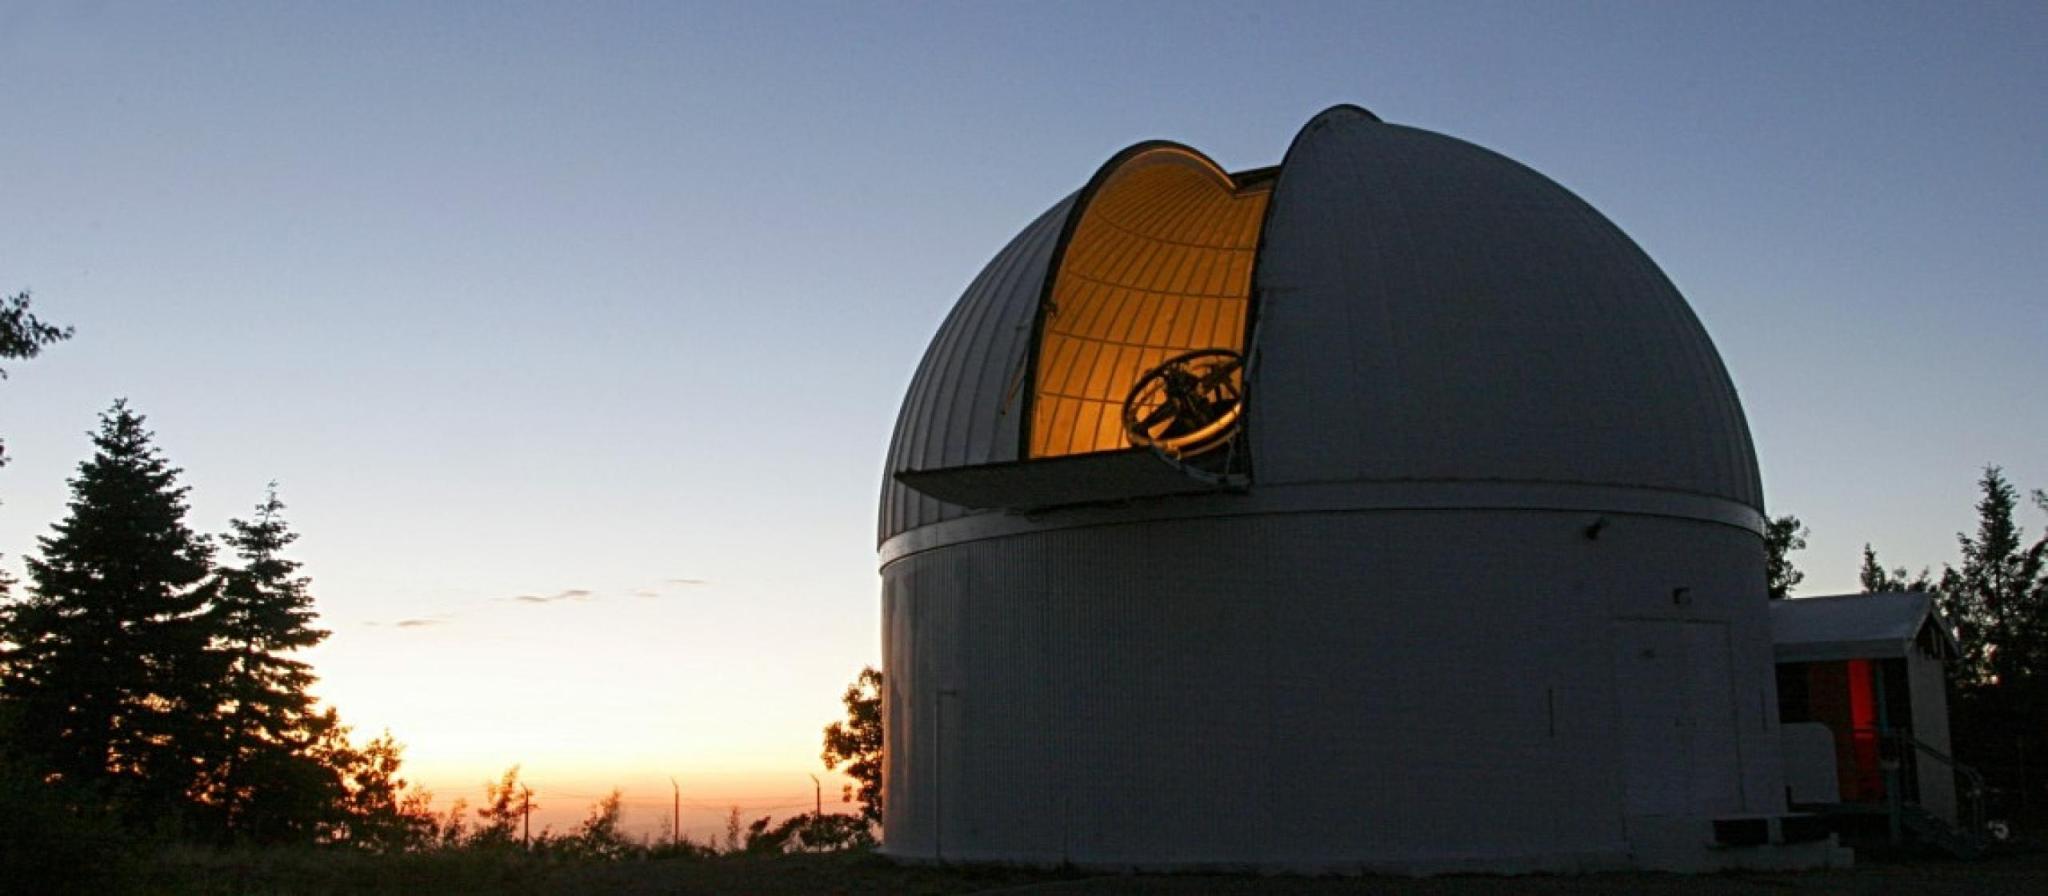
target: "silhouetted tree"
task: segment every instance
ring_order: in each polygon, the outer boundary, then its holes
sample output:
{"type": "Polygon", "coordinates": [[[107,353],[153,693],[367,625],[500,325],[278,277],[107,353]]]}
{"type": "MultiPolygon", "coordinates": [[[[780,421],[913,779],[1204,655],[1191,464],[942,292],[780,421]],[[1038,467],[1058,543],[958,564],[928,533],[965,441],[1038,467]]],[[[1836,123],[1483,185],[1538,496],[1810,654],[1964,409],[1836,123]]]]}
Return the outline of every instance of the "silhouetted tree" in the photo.
{"type": "Polygon", "coordinates": [[[459,847],[466,843],[470,835],[467,819],[469,808],[466,798],[457,797],[452,803],[446,813],[434,827],[434,845],[444,849],[459,847]]]}
{"type": "Polygon", "coordinates": [[[1888,571],[1883,567],[1871,545],[1866,543],[1863,549],[1863,558],[1859,573],[1860,586],[1868,593],[1903,592],[1907,591],[1933,593],[1937,590],[1938,584],[1924,567],[1918,574],[1909,574],[1905,567],[1897,567],[1888,571]]]}
{"type": "MultiPolygon", "coordinates": [[[[1955,670],[1957,683],[1971,687],[2021,683],[2048,675],[2048,581],[2044,581],[2044,563],[2048,563],[2048,534],[2028,546],[2013,516],[2019,495],[1997,466],[1987,466],[1979,481],[1978,526],[1975,535],[1958,533],[1961,567],[1945,567],[1940,586],[1942,610],[1956,630],[1964,653],[1955,670]]],[[[2048,499],[2036,493],[2036,501],[2048,511],[2048,499]]]]}
{"type": "MultiPolygon", "coordinates": [[[[25,360],[38,356],[44,347],[69,338],[73,333],[69,327],[60,328],[41,321],[29,312],[30,297],[27,291],[0,300],[0,359],[25,360]]],[[[0,599],[8,598],[14,580],[6,572],[0,570],[0,599]]],[[[0,467],[8,462],[4,442],[0,442],[0,467]]],[[[0,379],[6,379],[6,370],[0,367],[0,379]]]]}
{"type": "Polygon", "coordinates": [[[297,537],[284,522],[274,486],[251,520],[232,520],[223,541],[234,551],[234,565],[213,568],[214,546],[185,525],[187,491],[154,444],[141,416],[118,401],[100,419],[94,456],[79,466],[68,514],[27,563],[34,583],[24,598],[0,600],[0,756],[0,764],[15,770],[81,815],[109,806],[133,825],[213,839],[264,842],[327,840],[383,849],[419,846],[437,833],[427,794],[398,778],[402,749],[388,733],[358,749],[334,711],[315,712],[310,667],[293,655],[327,637],[315,624],[308,582],[282,553],[297,537]]]}
{"type": "Polygon", "coordinates": [[[74,476],[68,515],[39,541],[40,556],[27,559],[32,584],[24,600],[10,600],[0,612],[0,640],[9,646],[0,664],[0,691],[17,710],[20,733],[39,757],[47,777],[74,785],[99,788],[129,810],[130,818],[160,825],[179,816],[182,803],[196,785],[208,736],[203,721],[211,716],[207,629],[202,613],[211,595],[211,545],[185,525],[187,489],[176,482],[180,471],[161,457],[139,415],[117,400],[93,436],[95,451],[74,476]]]}
{"type": "Polygon", "coordinates": [[[873,848],[876,844],[873,825],[862,815],[826,814],[821,816],[813,815],[799,828],[795,846],[802,851],[832,851],[873,848]]]}
{"type": "Polygon", "coordinates": [[[322,741],[346,734],[332,711],[316,714],[309,688],[315,679],[308,665],[290,655],[320,643],[329,633],[315,627],[308,579],[297,574],[300,565],[282,554],[298,537],[286,526],[274,482],[252,520],[233,519],[222,541],[233,550],[238,564],[217,570],[214,600],[203,616],[213,649],[216,717],[209,726],[216,740],[204,800],[220,814],[225,834],[265,842],[312,839],[344,813],[360,829],[370,818],[350,805],[361,791],[345,791],[342,776],[357,761],[385,764],[395,773],[398,753],[388,734],[361,752],[329,747],[322,756],[322,741]]]}
{"type": "Polygon", "coordinates": [[[1765,539],[1767,554],[1767,578],[1768,594],[1771,599],[1783,599],[1789,596],[1791,589],[1804,579],[1804,575],[1790,559],[1790,553],[1807,548],[1806,536],[1809,532],[1796,516],[1787,515],[1767,520],[1765,539]]]}
{"type": "Polygon", "coordinates": [[[528,789],[519,781],[520,766],[514,764],[505,771],[497,782],[486,782],[486,804],[476,810],[479,822],[467,841],[470,845],[486,847],[509,847],[521,842],[522,832],[521,823],[525,818],[528,789]]]}
{"type": "Polygon", "coordinates": [[[14,707],[0,701],[0,893],[120,893],[133,856],[131,839],[123,834],[116,819],[91,794],[46,781],[39,757],[21,751],[26,741],[17,733],[14,707]]]}
{"type": "MultiPolygon", "coordinates": [[[[2022,806],[2042,796],[2037,756],[2048,739],[2048,568],[2048,534],[2029,545],[2013,517],[2019,494],[1997,466],[1989,466],[1979,480],[1978,523],[1975,534],[1958,533],[1961,565],[1945,565],[1937,590],[1939,605],[1956,633],[1963,655],[1950,667],[1955,696],[1951,702],[1951,722],[1957,757],[1980,768],[1997,788],[2018,793],[2022,806]]],[[[2035,492],[2035,503],[2048,512],[2048,496],[2035,492]]]]}
{"type": "Polygon", "coordinates": [[[764,816],[749,824],[745,835],[744,850],[750,853],[825,852],[872,847],[875,843],[871,824],[862,816],[851,814],[821,814],[804,813],[785,818],[780,824],[772,824],[772,817],[764,816]]]}
{"type": "Polygon", "coordinates": [[[621,791],[615,788],[592,806],[589,813],[572,834],[562,838],[559,847],[572,856],[608,860],[621,858],[633,851],[634,845],[619,828],[621,809],[621,791]]]}
{"type": "Polygon", "coordinates": [[[848,785],[842,789],[842,801],[860,801],[862,817],[873,823],[880,823],[883,810],[882,764],[884,756],[884,738],[881,709],[883,674],[873,667],[864,667],[842,697],[847,713],[846,721],[830,723],[824,730],[823,762],[828,769],[837,769],[844,765],[846,774],[854,779],[858,786],[848,785]]]}
{"type": "MultiPolygon", "coordinates": [[[[340,725],[332,709],[316,718],[323,746],[313,754],[321,766],[339,774],[344,792],[337,804],[339,817],[324,835],[328,839],[376,851],[402,851],[429,846],[443,835],[431,806],[432,792],[411,785],[400,776],[404,747],[387,731],[358,748],[347,742],[348,729],[340,725]]],[[[449,822],[457,840],[461,838],[460,801],[449,822]]]]}
{"type": "MultiPolygon", "coordinates": [[[[0,300],[0,359],[28,360],[39,355],[43,348],[69,338],[74,333],[71,328],[51,325],[35,317],[30,311],[30,293],[24,291],[0,300]]],[[[0,367],[0,380],[6,377],[5,369],[0,367]]]]}
{"type": "Polygon", "coordinates": [[[1874,550],[1868,542],[1863,547],[1862,562],[1859,572],[1859,583],[1865,592],[1874,593],[1892,590],[1888,587],[1890,580],[1887,572],[1877,560],[1874,550]]]}

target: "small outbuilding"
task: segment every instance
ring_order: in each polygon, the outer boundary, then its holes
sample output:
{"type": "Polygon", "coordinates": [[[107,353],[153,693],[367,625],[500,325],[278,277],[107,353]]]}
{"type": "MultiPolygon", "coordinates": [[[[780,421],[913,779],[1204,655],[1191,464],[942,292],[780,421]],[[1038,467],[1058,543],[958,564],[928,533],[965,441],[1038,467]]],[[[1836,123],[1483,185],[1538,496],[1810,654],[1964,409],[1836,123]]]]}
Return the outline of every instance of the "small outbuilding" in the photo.
{"type": "Polygon", "coordinates": [[[1945,665],[1958,655],[1958,645],[1929,595],[1915,592],[1845,595],[1772,601],[1770,607],[1781,723],[1790,740],[1798,737],[1799,725],[1822,725],[1832,737],[1833,792],[1829,793],[1825,749],[1803,749],[1788,742],[1787,775],[1794,803],[1885,804],[1893,800],[1919,806],[1951,823],[1957,822],[1956,770],[1951,760],[1945,665]],[[1900,793],[1890,794],[1894,773],[1900,793]]]}

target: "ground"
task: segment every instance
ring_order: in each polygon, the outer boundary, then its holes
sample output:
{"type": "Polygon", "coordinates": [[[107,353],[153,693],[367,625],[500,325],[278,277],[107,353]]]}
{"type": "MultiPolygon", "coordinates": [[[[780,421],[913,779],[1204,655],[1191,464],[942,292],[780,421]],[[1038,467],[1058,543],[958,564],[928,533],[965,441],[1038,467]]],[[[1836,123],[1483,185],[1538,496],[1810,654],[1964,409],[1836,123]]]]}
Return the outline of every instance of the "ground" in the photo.
{"type": "Polygon", "coordinates": [[[170,852],[138,868],[137,890],[152,893],[215,894],[271,894],[491,893],[544,895],[593,893],[642,894],[1015,894],[1019,896],[1066,896],[1106,894],[1257,896],[1272,894],[1427,896],[1509,893],[1556,894],[1758,894],[1821,893],[1986,896],[2048,893],[2048,850],[2030,849],[1971,863],[1929,859],[1868,861],[1850,871],[1687,876],[1654,874],[1501,877],[1470,875],[1419,879],[1382,877],[1310,878],[1217,875],[1100,875],[995,869],[902,868],[870,854],[747,856],[586,864],[547,863],[516,856],[489,857],[472,853],[383,857],[330,852],[170,852]]]}

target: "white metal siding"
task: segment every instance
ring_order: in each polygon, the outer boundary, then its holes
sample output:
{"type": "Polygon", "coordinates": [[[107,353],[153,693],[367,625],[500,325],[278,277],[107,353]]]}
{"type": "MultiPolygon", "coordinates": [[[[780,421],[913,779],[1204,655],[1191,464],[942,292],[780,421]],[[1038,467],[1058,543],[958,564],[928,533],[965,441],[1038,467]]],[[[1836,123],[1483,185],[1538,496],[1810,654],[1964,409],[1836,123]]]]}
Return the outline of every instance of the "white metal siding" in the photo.
{"type": "Polygon", "coordinates": [[[1603,216],[1558,184],[1500,155],[1441,134],[1379,122],[1362,112],[1340,108],[1316,117],[1297,138],[1280,169],[1255,280],[1258,364],[1249,376],[1255,471],[1262,482],[1495,479],[1616,484],[1715,495],[1761,509],[1762,497],[1749,434],[1731,381],[1702,326],[1657,266],[1603,216]]]}
{"type": "MultiPolygon", "coordinates": [[[[1906,660],[1913,727],[1912,736],[1945,755],[1953,756],[1948,715],[1946,674],[1942,662],[1916,647],[1907,650],[1906,660]]],[[[1958,808],[1954,768],[1924,755],[1918,758],[1919,793],[1922,804],[1931,811],[1951,821],[1956,821],[1958,808]]]]}
{"type": "Polygon", "coordinates": [[[1024,402],[1019,389],[1033,320],[1057,240],[1075,200],[1072,195],[1044,212],[998,253],[964,293],[931,342],[907,392],[888,450],[878,524],[880,541],[912,528],[964,515],[967,510],[925,496],[894,481],[893,472],[1016,460],[1020,443],[1024,402]]]}
{"type": "MultiPolygon", "coordinates": [[[[1343,867],[1470,861],[1557,868],[1620,862],[1627,849],[1615,679],[1608,633],[1619,618],[1702,623],[1757,657],[1769,649],[1762,620],[1761,545],[1753,534],[1721,525],[1648,517],[1615,518],[1599,540],[1585,539],[1581,515],[1531,511],[1388,512],[1273,515],[1069,529],[971,542],[914,554],[885,566],[890,791],[885,850],[895,856],[1125,866],[1343,867]],[[1677,586],[1694,596],[1682,607],[1670,599],[1677,586]]],[[[1668,771],[1677,793],[1747,794],[1730,812],[1782,809],[1775,726],[1731,711],[1726,750],[1771,758],[1761,781],[1735,781],[1717,758],[1682,759],[1668,771]]],[[[1733,708],[1768,686],[1768,663],[1707,664],[1704,674],[1681,673],[1681,690],[1726,681],[1703,705],[1733,708]]]]}

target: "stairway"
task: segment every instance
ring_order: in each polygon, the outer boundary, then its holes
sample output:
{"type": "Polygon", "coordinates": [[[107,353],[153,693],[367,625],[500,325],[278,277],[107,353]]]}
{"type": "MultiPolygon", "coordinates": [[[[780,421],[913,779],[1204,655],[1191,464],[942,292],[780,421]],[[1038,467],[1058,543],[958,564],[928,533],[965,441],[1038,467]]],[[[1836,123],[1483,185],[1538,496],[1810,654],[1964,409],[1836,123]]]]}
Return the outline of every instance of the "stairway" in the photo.
{"type": "Polygon", "coordinates": [[[1994,848],[1995,842],[1983,833],[1970,831],[1953,823],[1917,804],[1902,804],[1899,808],[1900,832],[1904,842],[1894,842],[1889,832],[1888,808],[1884,804],[1838,803],[1834,804],[1803,804],[1797,807],[1841,838],[1842,843],[1861,849],[1883,850],[1905,846],[1914,846],[1935,850],[1957,859],[1972,860],[1984,857],[1994,848]]]}
{"type": "Polygon", "coordinates": [[[1938,849],[1958,859],[1971,860],[1983,857],[1992,847],[1992,841],[1982,833],[1965,830],[1918,805],[1907,804],[1901,807],[1900,819],[1905,830],[1911,839],[1921,844],[1938,849]]]}

